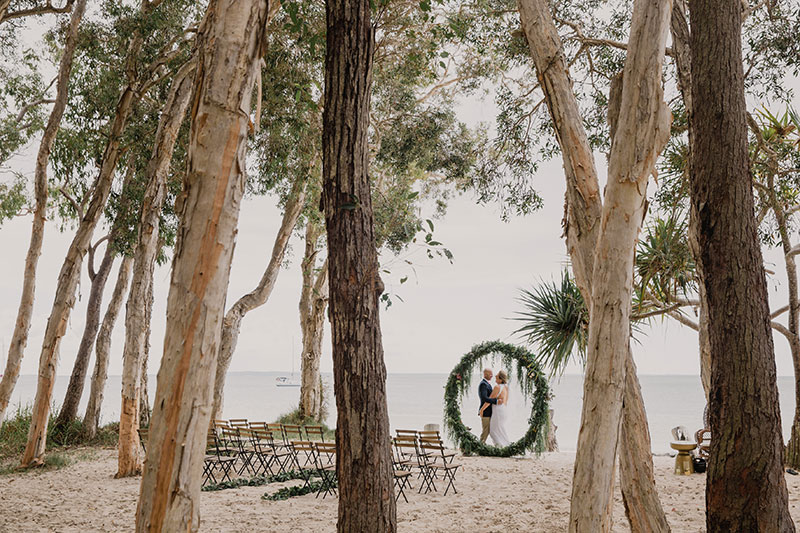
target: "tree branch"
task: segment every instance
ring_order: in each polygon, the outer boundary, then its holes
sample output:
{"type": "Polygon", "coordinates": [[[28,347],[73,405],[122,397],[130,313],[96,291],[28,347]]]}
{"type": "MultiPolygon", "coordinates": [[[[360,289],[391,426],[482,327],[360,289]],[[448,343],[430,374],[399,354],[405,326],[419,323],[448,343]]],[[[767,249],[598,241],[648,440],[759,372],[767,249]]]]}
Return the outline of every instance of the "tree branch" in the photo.
{"type": "MultiPolygon", "coordinates": [[[[600,38],[586,37],[583,33],[579,24],[563,19],[554,17],[554,20],[560,24],[570,27],[575,33],[574,35],[565,37],[565,40],[576,40],[585,46],[607,46],[627,51],[628,47],[628,44],[623,42],[600,38]]],[[[665,55],[672,57],[673,55],[673,49],[670,47],[665,47],[665,55]]]]}
{"type": "Polygon", "coordinates": [[[786,305],[774,311],[770,314],[770,318],[773,319],[779,316],[785,312],[789,310],[790,306],[786,305]]]}
{"type": "Polygon", "coordinates": [[[78,215],[81,220],[84,216],[83,212],[83,208],[76,200],[64,187],[60,187],[59,192],[68,200],[75,210],[78,215]]]}
{"type": "Polygon", "coordinates": [[[699,331],[699,324],[693,321],[687,317],[679,311],[671,311],[667,314],[682,324],[687,326],[696,331],[699,331]]]}
{"type": "Polygon", "coordinates": [[[33,16],[47,14],[55,14],[66,13],[70,11],[75,0],[67,0],[65,5],[62,7],[56,7],[48,0],[47,4],[26,9],[10,12],[6,12],[4,16],[0,19],[0,23],[6,22],[10,20],[29,16],[33,16]]]}
{"type": "Polygon", "coordinates": [[[774,321],[772,321],[771,324],[772,328],[781,333],[791,342],[794,336],[790,330],[784,325],[774,321]]]}

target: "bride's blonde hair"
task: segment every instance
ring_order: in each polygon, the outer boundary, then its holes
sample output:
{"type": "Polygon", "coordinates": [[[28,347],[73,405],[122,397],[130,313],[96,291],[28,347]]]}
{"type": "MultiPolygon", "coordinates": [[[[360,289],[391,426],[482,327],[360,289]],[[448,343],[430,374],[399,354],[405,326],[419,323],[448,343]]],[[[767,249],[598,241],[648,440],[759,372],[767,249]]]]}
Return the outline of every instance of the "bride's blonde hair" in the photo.
{"type": "Polygon", "coordinates": [[[502,383],[503,384],[507,384],[508,382],[508,378],[507,374],[504,370],[500,370],[496,375],[496,379],[502,383]]]}

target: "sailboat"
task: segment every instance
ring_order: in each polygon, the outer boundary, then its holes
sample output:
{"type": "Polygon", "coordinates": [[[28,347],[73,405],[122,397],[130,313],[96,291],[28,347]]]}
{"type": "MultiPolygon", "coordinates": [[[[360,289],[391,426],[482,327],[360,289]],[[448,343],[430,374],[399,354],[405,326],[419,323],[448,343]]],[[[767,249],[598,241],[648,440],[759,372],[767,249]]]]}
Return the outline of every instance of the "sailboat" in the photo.
{"type": "Polygon", "coordinates": [[[278,387],[300,387],[301,384],[299,380],[295,379],[294,374],[294,337],[292,340],[292,370],[291,377],[283,376],[276,377],[275,384],[278,387]]]}

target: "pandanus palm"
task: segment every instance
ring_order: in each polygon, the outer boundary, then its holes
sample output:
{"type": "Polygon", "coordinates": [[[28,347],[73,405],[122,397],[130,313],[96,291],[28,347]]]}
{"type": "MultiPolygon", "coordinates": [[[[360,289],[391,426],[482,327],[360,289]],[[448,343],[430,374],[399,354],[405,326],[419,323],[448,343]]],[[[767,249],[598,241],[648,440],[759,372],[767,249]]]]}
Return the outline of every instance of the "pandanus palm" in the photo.
{"type": "MultiPolygon", "coordinates": [[[[521,289],[518,299],[523,308],[512,318],[523,323],[515,332],[534,348],[540,366],[549,370],[551,376],[561,375],[571,361],[584,362],[588,337],[589,312],[577,286],[569,272],[564,270],[559,281],[542,281],[531,289],[521,289]]],[[[688,246],[686,222],[677,214],[671,214],[665,218],[658,218],[648,225],[637,248],[632,323],[635,331],[642,322],[664,314],[678,313],[681,307],[693,305],[688,297],[695,289],[695,265],[688,246]]]]}

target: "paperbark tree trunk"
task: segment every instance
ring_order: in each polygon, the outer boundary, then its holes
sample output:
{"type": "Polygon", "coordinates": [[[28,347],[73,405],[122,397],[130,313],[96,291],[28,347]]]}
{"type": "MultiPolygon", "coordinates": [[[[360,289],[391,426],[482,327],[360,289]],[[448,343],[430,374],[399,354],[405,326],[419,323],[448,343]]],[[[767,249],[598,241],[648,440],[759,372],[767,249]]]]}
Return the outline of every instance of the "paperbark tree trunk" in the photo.
{"type": "Polygon", "coordinates": [[[113,292],[97,336],[95,349],[96,357],[95,366],[92,377],[89,397],[83,421],[83,429],[88,438],[93,438],[96,434],[99,424],[105,384],[107,379],[107,372],[112,333],[127,289],[132,263],[132,258],[124,257],[119,269],[113,292]]]}
{"type": "Polygon", "coordinates": [[[327,21],[323,129],[323,204],[327,230],[334,383],[337,411],[337,469],[339,496],[337,530],[343,533],[372,532],[395,532],[397,528],[388,414],[386,399],[386,374],[380,330],[379,299],[384,287],[380,277],[374,231],[368,160],[369,156],[368,137],[374,43],[374,29],[370,22],[370,0],[326,0],[327,21]]]}
{"type": "MultiPolygon", "coordinates": [[[[675,63],[678,77],[678,85],[686,110],[690,117],[692,108],[690,35],[686,13],[685,0],[673,0],[673,6],[670,26],[673,45],[673,59],[675,63]]],[[[700,301],[698,323],[701,381],[704,389],[707,405],[709,400],[710,382],[710,349],[708,327],[708,305],[700,262],[696,259],[695,267],[698,284],[699,301],[700,301]]],[[[694,216],[690,213],[688,232],[688,238],[693,257],[698,258],[700,253],[698,241],[698,225],[694,216]]]]}
{"type": "Polygon", "coordinates": [[[321,382],[320,367],[324,332],[325,312],[328,301],[328,273],[327,260],[323,261],[321,267],[317,268],[318,242],[325,229],[310,220],[306,229],[304,258],[301,265],[303,282],[299,307],[302,336],[301,381],[299,412],[301,416],[308,416],[322,422],[323,391],[321,382]]]}
{"type": "Polygon", "coordinates": [[[214,383],[214,405],[213,409],[214,417],[221,418],[224,396],[224,387],[226,375],[237,344],[243,318],[248,312],[265,304],[268,300],[273,289],[282,265],[287,245],[303,207],[305,200],[305,179],[299,179],[294,183],[287,202],[279,229],[274,242],[269,263],[257,286],[249,293],[241,297],[226,313],[222,323],[221,343],[214,383]]]}
{"type": "MultiPolygon", "coordinates": [[[[548,4],[538,0],[521,0],[519,4],[522,22],[563,155],[567,185],[565,215],[563,225],[576,281],[586,301],[591,302],[594,253],[598,238],[602,208],[594,161],[571,84],[561,41],[552,20],[548,4]]],[[[622,423],[626,437],[621,444],[620,463],[622,490],[632,531],[670,531],[655,486],[649,432],[638,380],[635,374],[626,376],[622,423]]],[[[630,369],[635,367],[628,348],[626,363],[630,369]]]]}
{"type": "Polygon", "coordinates": [[[136,531],[196,531],[199,527],[200,490],[207,435],[213,405],[213,388],[224,308],[241,198],[244,190],[247,139],[250,123],[251,97],[269,20],[279,7],[280,3],[254,0],[227,2],[212,0],[198,34],[198,63],[191,117],[192,122],[184,189],[177,203],[181,220],[175,250],[167,311],[167,323],[162,362],[159,372],[148,448],[137,511],[136,531]]]}
{"type": "Polygon", "coordinates": [[[73,369],[62,406],[54,425],[64,427],[77,416],[78,408],[83,391],[88,367],[100,322],[102,298],[106,283],[115,258],[110,240],[106,245],[106,249],[100,265],[96,272],[92,265],[94,252],[90,249],[89,255],[91,287],[87,305],[86,321],[73,369]]]}
{"type": "Polygon", "coordinates": [[[138,475],[141,471],[140,445],[137,430],[139,426],[139,410],[143,360],[148,342],[149,316],[154,267],[159,248],[160,217],[166,195],[169,167],[180,127],[184,119],[191,96],[194,79],[195,61],[190,59],[176,74],[162,112],[155,138],[153,151],[147,169],[147,184],[142,205],[138,238],[134,253],[130,293],[126,305],[125,330],[125,343],[123,351],[123,365],[117,478],[138,475]]]}
{"type": "Polygon", "coordinates": [[[102,159],[101,169],[93,187],[91,200],[80,222],[76,233],[71,243],[59,274],[53,306],[46,327],[40,356],[37,389],[27,443],[21,462],[24,467],[41,464],[46,445],[47,428],[60,344],[61,339],[65,333],[70,314],[75,301],[75,292],[80,276],[81,266],[94,230],[103,212],[110,190],[120,151],[121,135],[132,107],[136,94],[135,88],[128,84],[123,91],[118,102],[106,147],[102,159]]]}
{"type": "MultiPolygon", "coordinates": [[[[787,216],[775,190],[774,173],[770,173],[768,177],[767,190],[768,200],[775,216],[783,250],[789,296],[788,325],[788,332],[785,328],[781,330],[789,343],[793,363],[795,378],[795,411],[791,428],[790,438],[786,448],[785,463],[793,468],[800,468],[800,405],[797,400],[800,399],[800,325],[798,321],[800,310],[800,298],[798,298],[798,281],[796,261],[793,253],[787,216]]],[[[773,171],[777,170],[777,161],[774,165],[773,171]]],[[[756,127],[755,135],[761,134],[756,127]]]]}
{"type": "Polygon", "coordinates": [[[694,106],[690,123],[691,206],[699,225],[700,256],[708,300],[711,361],[710,421],[713,435],[706,486],[707,526],[708,533],[750,531],[795,531],[788,509],[788,495],[783,469],[784,452],[781,432],[775,362],[763,260],[757,235],[748,144],[741,44],[741,5],[721,0],[697,0],[690,9],[692,100],[704,104],[694,106]]]}
{"type": "MultiPolygon", "coordinates": [[[[51,150],[68,100],[69,79],[77,40],[78,29],[86,6],[86,0],[78,0],[73,9],[58,72],[55,102],[44,131],[37,155],[34,179],[35,206],[30,241],[25,263],[21,297],[14,329],[9,347],[8,356],[4,372],[0,381],[0,425],[3,422],[8,405],[19,375],[20,367],[28,339],[35,294],[36,273],[43,242],[48,192],[47,167],[51,150]]],[[[0,21],[8,6],[9,1],[3,1],[0,5],[0,21]]]]}
{"type": "Polygon", "coordinates": [[[615,465],[629,350],[634,249],[645,213],[646,187],[657,158],[669,138],[670,112],[663,100],[661,74],[671,7],[671,3],[658,0],[637,0],[634,5],[628,51],[625,65],[618,122],[612,142],[600,234],[598,238],[593,269],[588,349],[582,417],[575,462],[571,502],[570,531],[610,531],[612,522],[612,500],[615,465]]]}
{"type": "Polygon", "coordinates": [[[2,22],[8,10],[11,0],[0,0],[0,22],[2,22]]]}
{"type": "Polygon", "coordinates": [[[146,328],[144,350],[142,361],[141,374],[139,413],[139,427],[149,427],[151,416],[151,408],[149,400],[149,392],[148,367],[151,344],[150,342],[152,329],[152,311],[154,302],[153,285],[153,275],[151,273],[146,306],[146,312],[145,316],[146,328]]]}
{"type": "Polygon", "coordinates": [[[633,533],[658,532],[669,532],[670,528],[656,491],[650,435],[644,404],[633,358],[629,348],[626,363],[626,381],[623,400],[622,421],[620,435],[620,455],[619,459],[620,483],[626,515],[633,533]]]}

